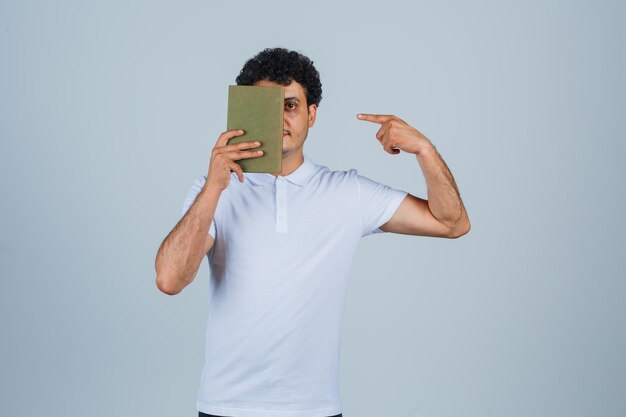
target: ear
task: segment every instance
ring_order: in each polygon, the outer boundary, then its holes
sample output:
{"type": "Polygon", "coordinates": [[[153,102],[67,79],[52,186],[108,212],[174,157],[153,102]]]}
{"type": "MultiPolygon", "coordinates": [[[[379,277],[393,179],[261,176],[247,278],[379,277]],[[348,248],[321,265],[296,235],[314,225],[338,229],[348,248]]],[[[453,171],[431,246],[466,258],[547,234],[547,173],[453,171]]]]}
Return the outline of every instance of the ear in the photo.
{"type": "Polygon", "coordinates": [[[311,126],[312,128],[314,124],[316,119],[316,115],[317,105],[313,104],[308,107],[308,113],[309,129],[311,126]]]}

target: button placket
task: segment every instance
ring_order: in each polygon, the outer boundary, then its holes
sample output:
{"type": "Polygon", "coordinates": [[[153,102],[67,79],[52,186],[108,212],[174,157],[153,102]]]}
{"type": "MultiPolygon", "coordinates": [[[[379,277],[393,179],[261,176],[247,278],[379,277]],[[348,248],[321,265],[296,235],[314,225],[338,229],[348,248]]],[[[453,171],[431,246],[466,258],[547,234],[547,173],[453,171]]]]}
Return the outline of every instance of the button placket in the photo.
{"type": "Polygon", "coordinates": [[[276,232],[281,233],[287,233],[287,182],[283,177],[279,176],[276,179],[276,232]]]}

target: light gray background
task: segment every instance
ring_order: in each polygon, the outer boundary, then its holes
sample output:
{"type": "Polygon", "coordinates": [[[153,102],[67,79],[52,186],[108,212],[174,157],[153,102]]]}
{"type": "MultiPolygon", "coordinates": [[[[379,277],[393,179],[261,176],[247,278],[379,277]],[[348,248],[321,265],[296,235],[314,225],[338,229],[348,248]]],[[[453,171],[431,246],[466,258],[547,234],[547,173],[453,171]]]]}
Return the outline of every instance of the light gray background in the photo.
{"type": "Polygon", "coordinates": [[[625,6],[620,1],[324,2],[58,2],[0,2],[0,178],[2,202],[0,209],[0,350],[0,407],[4,416],[193,416],[203,356],[209,274],[205,261],[192,285],[173,298],[155,288],[154,256],[162,240],[178,220],[182,203],[194,179],[207,172],[210,150],[225,126],[227,89],[246,60],[265,47],[283,46],[310,55],[321,74],[324,90],[317,121],[304,150],[314,161],[334,169],[356,168],[364,175],[425,198],[425,182],[413,155],[387,155],[374,137],[377,127],[355,119],[356,112],[394,113],[424,133],[437,147],[454,174],[472,221],[472,232],[457,240],[390,235],[364,237],[354,263],[345,312],[340,385],[345,417],[626,416],[626,332],[624,223],[625,6]]]}

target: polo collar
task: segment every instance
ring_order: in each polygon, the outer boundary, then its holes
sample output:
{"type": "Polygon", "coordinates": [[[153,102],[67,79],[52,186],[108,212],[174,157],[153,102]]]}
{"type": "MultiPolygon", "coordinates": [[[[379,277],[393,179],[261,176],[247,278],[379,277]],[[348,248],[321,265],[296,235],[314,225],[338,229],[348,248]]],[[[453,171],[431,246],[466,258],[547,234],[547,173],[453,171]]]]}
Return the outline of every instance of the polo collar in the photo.
{"type": "MultiPolygon", "coordinates": [[[[305,185],[313,175],[315,171],[315,163],[305,155],[303,155],[303,163],[294,171],[288,175],[284,176],[285,179],[294,184],[301,187],[305,185]]],[[[277,176],[267,173],[244,173],[244,177],[249,180],[253,186],[273,185],[277,179],[282,176],[277,176]]]]}

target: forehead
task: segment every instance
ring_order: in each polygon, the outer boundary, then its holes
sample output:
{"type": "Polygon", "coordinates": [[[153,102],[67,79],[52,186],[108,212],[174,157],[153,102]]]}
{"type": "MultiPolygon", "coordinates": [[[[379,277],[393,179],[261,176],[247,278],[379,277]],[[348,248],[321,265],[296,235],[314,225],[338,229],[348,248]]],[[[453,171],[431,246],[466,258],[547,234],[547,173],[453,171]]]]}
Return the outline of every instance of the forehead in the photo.
{"type": "Polygon", "coordinates": [[[304,100],[305,96],[303,88],[296,80],[292,80],[290,84],[286,86],[284,86],[275,82],[267,80],[261,80],[254,83],[253,85],[258,86],[279,86],[285,88],[285,97],[298,97],[304,100]]]}

